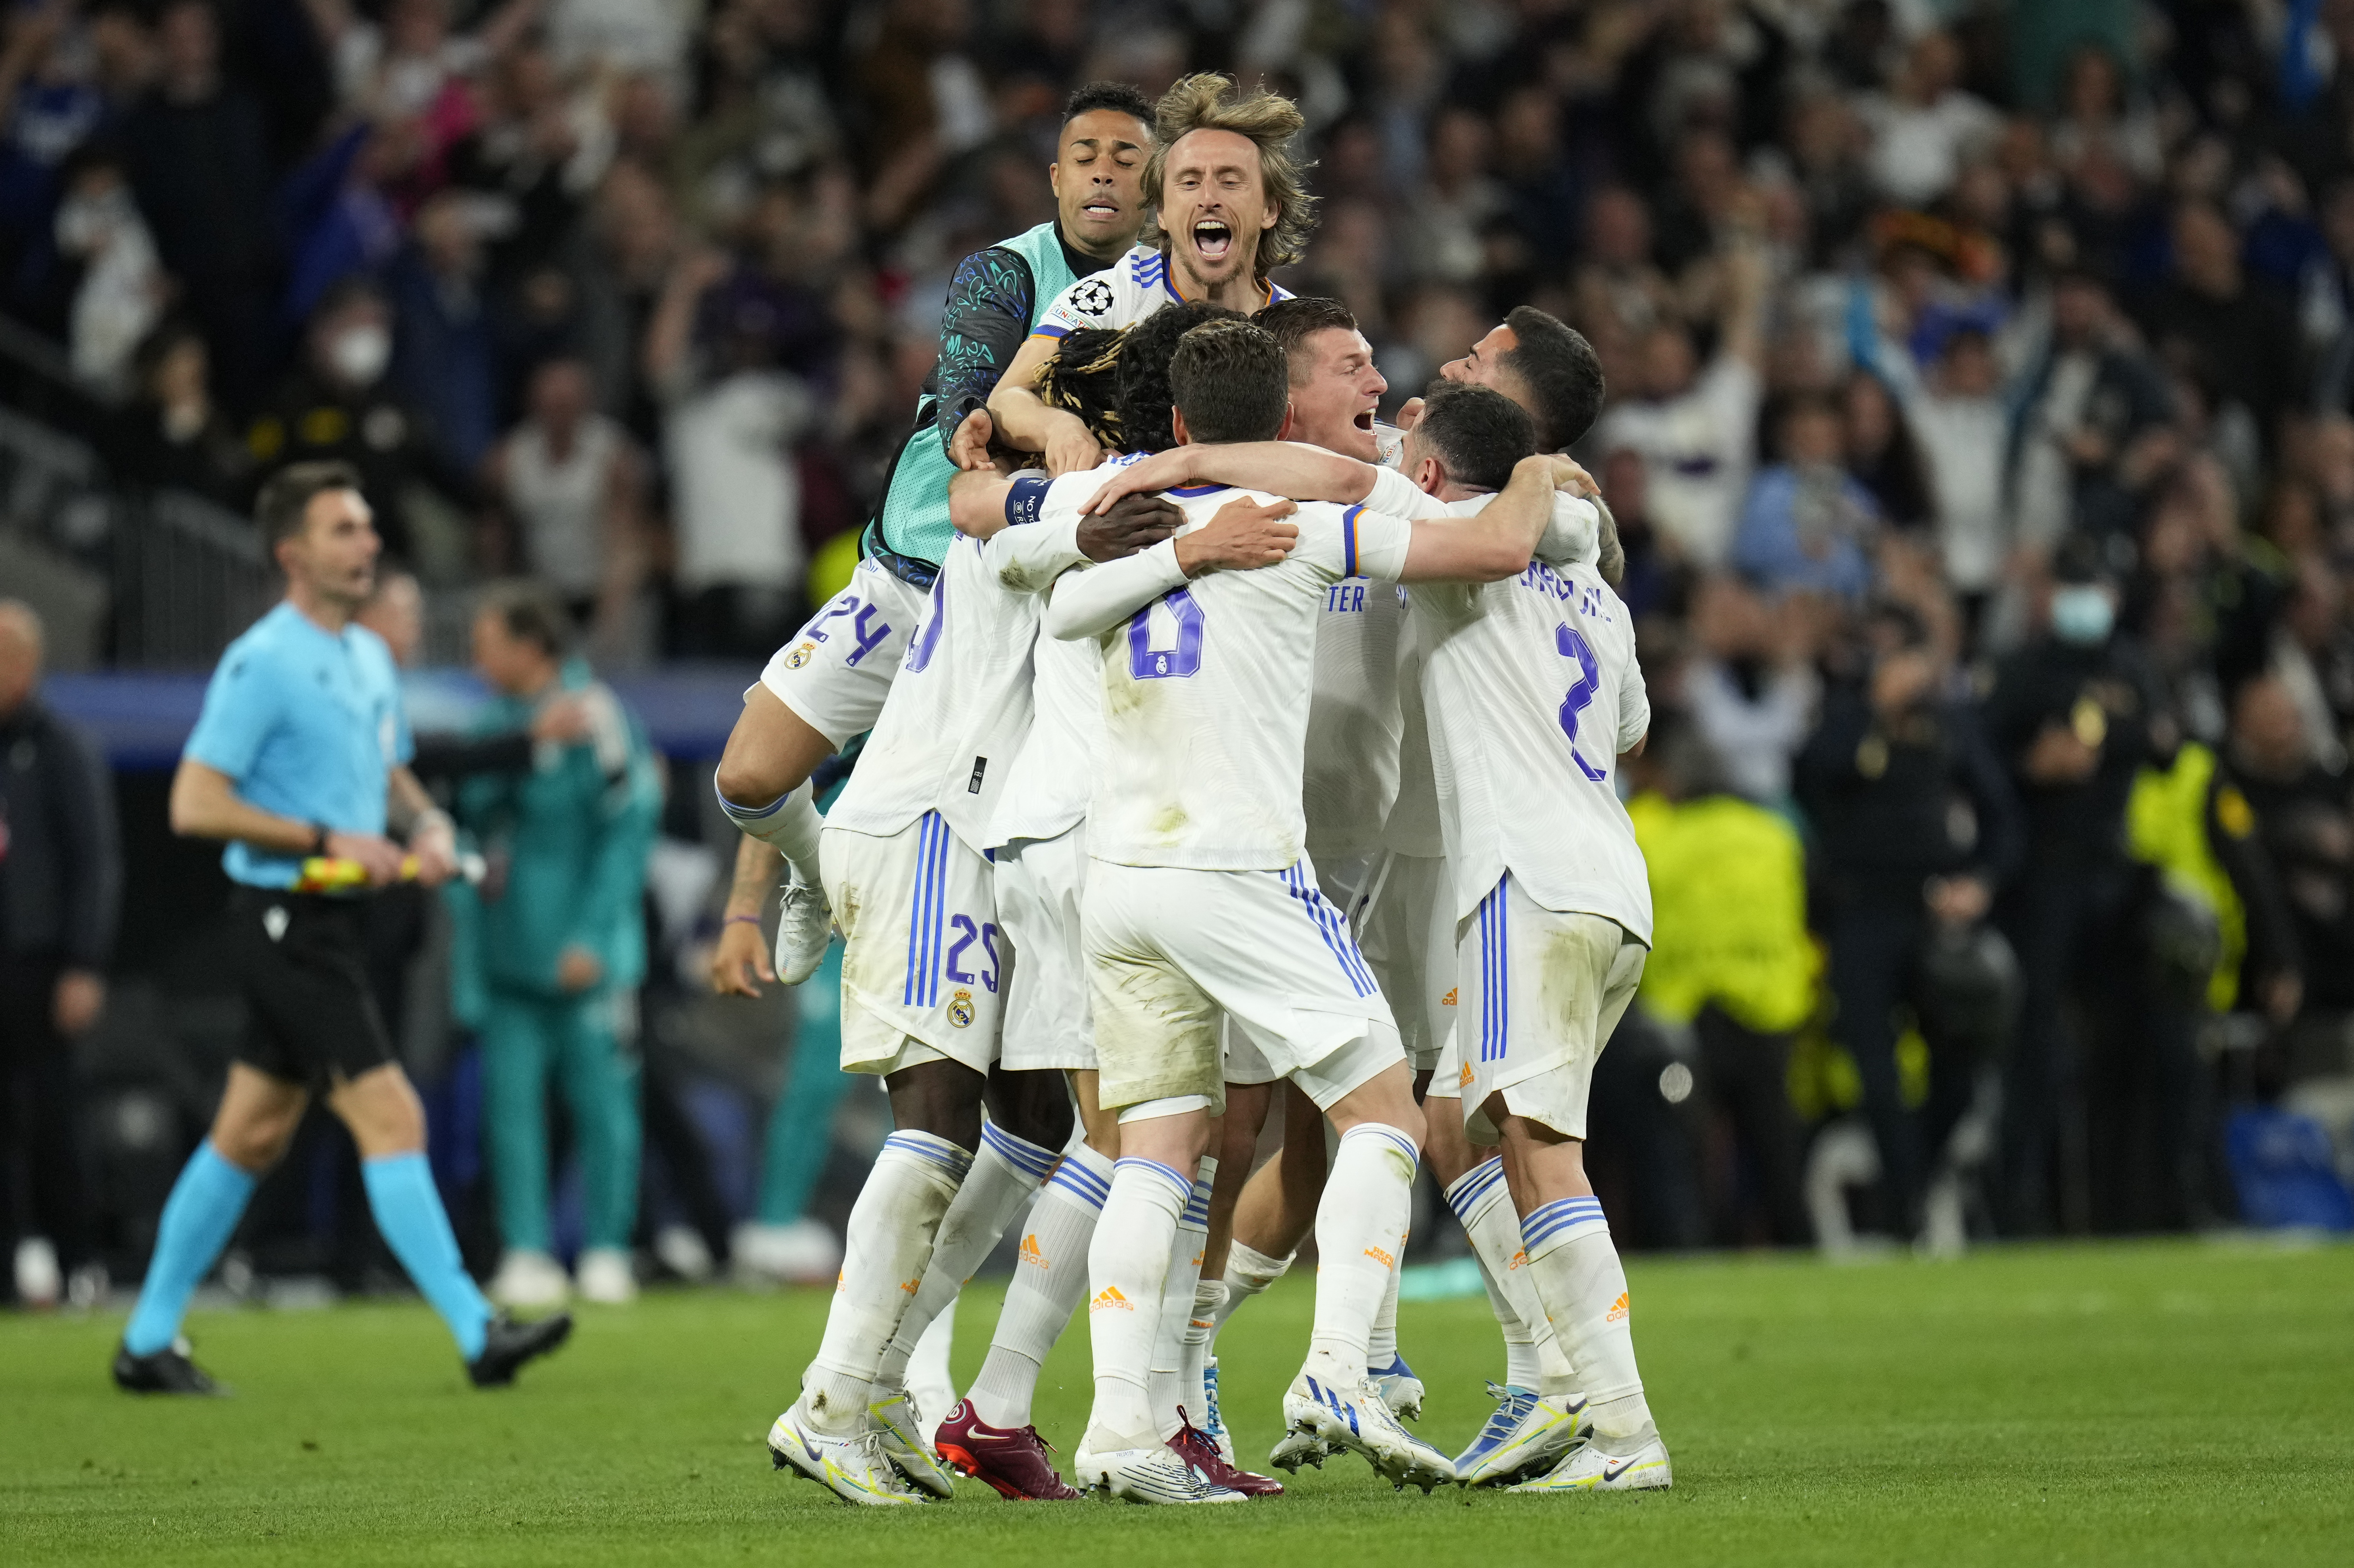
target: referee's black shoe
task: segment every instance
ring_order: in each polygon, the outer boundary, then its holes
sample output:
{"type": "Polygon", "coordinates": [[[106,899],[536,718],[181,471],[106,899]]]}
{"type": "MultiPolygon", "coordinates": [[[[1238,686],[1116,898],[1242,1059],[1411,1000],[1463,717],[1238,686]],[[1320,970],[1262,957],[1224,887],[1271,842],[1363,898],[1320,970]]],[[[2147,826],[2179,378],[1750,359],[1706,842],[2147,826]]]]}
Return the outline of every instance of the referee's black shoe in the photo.
{"type": "Polygon", "coordinates": [[[510,1385],[519,1369],[529,1361],[555,1351],[567,1339],[574,1324],[570,1314],[560,1312],[529,1323],[517,1322],[502,1312],[486,1326],[485,1346],[480,1355],[467,1364],[467,1374],[477,1388],[510,1385]]]}
{"type": "Polygon", "coordinates": [[[122,1390],[137,1393],[160,1393],[203,1396],[221,1395],[228,1392],[193,1363],[178,1340],[147,1355],[135,1355],[121,1345],[111,1367],[113,1380],[122,1390]]]}

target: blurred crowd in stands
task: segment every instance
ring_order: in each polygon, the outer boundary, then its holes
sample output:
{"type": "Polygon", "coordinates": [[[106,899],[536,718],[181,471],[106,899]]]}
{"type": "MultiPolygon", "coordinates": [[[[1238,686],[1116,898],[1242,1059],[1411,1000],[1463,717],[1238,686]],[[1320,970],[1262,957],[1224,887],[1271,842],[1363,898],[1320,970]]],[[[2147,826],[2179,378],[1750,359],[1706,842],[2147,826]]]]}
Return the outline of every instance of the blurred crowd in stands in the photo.
{"type": "MultiPolygon", "coordinates": [[[[1596,1086],[1596,1177],[1623,1242],[1671,1246],[2133,1230],[2333,1217],[2354,1147],[2354,824],[2347,771],[2354,701],[2354,4],[2347,0],[46,0],[10,10],[0,63],[0,304],[58,344],[109,413],[84,430],[122,479],[243,504],[274,464],[327,455],[361,465],[393,551],[434,593],[527,573],[562,597],[603,669],[679,656],[761,658],[846,572],[937,348],[939,303],[960,257],[1054,215],[1044,175],[1065,93],[1093,77],[1160,90],[1194,68],[1266,79],[1306,110],[1320,222],[1288,288],[1345,301],[1373,344],[1394,408],[1515,304],[1535,303],[1585,332],[1606,367],[1610,404],[1576,447],[1617,517],[1658,727],[1629,775],[1660,912],[1650,976],[1596,1086]]],[[[697,836],[689,783],[675,777],[665,845],[697,836]]]]}

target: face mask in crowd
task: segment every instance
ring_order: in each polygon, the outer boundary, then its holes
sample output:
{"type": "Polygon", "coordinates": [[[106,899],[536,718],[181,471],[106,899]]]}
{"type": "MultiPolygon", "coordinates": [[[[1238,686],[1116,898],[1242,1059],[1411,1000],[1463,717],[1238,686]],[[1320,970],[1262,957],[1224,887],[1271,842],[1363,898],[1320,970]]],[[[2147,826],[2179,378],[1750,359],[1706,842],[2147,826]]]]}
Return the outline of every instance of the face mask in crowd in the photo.
{"type": "Polygon", "coordinates": [[[391,334],[383,325],[369,323],[345,328],[329,341],[326,357],[338,375],[347,381],[361,387],[372,386],[382,376],[388,364],[392,349],[391,334]]]}
{"type": "Polygon", "coordinates": [[[2053,634],[2062,641],[2077,646],[2093,646],[2105,641],[2114,625],[2115,609],[2107,590],[2096,585],[2084,584],[2062,587],[2054,591],[2050,609],[2053,634]]]}

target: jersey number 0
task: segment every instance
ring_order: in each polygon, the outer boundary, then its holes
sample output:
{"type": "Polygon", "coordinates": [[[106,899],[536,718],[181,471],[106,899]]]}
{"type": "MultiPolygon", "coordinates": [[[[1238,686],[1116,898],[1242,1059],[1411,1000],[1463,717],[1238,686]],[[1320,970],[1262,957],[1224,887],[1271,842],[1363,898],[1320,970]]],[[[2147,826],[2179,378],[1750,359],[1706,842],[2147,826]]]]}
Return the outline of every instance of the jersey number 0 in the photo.
{"type": "Polygon", "coordinates": [[[1128,631],[1130,673],[1137,680],[1190,677],[1200,670],[1204,623],[1204,615],[1187,589],[1179,588],[1163,597],[1158,603],[1165,607],[1175,620],[1178,633],[1175,648],[1156,650],[1151,644],[1152,606],[1148,605],[1132,618],[1128,631]]]}

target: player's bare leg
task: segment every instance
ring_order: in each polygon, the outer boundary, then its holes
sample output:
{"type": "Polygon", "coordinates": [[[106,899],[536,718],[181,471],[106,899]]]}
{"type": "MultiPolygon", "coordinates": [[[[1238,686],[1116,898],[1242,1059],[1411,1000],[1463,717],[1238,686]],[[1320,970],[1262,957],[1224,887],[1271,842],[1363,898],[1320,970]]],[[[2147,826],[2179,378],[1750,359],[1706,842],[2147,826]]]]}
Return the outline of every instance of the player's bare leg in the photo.
{"type": "Polygon", "coordinates": [[[763,684],[756,684],[748,693],[714,776],[719,804],[742,832],[779,851],[789,872],[777,939],[778,979],[797,985],[815,970],[831,938],[831,917],[819,869],[819,837],[822,823],[808,779],[836,747],[763,684]]]}
{"type": "Polygon", "coordinates": [[[1550,1491],[1667,1488],[1672,1480],[1669,1459],[1646,1401],[1632,1347],[1629,1297],[1622,1266],[1583,1166],[1583,1143],[1532,1118],[1512,1115],[1500,1092],[1482,1107],[1500,1135],[1503,1174],[1521,1213],[1529,1271],[1564,1351],[1590,1401],[1593,1440],[1573,1451],[1552,1473],[1515,1489],[1550,1491]]]}

